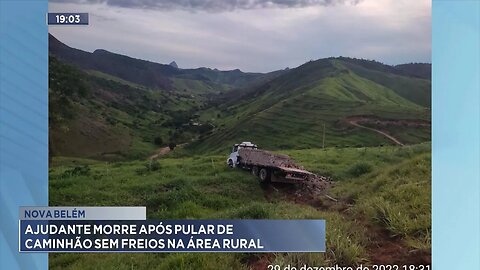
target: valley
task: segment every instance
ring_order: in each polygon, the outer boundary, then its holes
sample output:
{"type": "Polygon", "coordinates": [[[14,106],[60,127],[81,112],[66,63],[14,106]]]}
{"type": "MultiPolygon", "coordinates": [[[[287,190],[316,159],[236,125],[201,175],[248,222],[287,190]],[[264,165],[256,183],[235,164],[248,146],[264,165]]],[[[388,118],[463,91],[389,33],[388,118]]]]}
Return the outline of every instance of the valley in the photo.
{"type": "MultiPolygon", "coordinates": [[[[265,73],[246,73],[239,70],[223,71],[208,68],[186,69],[135,59],[101,50],[90,53],[71,48],[50,36],[51,66],[59,65],[58,69],[52,68],[51,74],[68,68],[84,81],[89,93],[88,97],[75,98],[72,102],[73,107],[68,122],[60,128],[53,127],[53,152],[60,156],[74,156],[110,160],[125,160],[151,156],[157,148],[172,143],[176,144],[187,143],[186,149],[194,153],[214,152],[218,153],[241,141],[253,141],[265,148],[272,149],[303,149],[323,147],[351,147],[388,145],[395,142],[378,133],[350,125],[345,119],[357,116],[364,116],[402,123],[409,120],[430,121],[431,81],[423,74],[406,76],[405,66],[401,70],[372,61],[340,57],[322,59],[308,62],[296,68],[265,73]],[[131,74],[142,73],[143,79],[132,79],[131,74]]],[[[414,144],[430,140],[430,128],[395,124],[381,126],[383,131],[407,144],[414,144]]]]}

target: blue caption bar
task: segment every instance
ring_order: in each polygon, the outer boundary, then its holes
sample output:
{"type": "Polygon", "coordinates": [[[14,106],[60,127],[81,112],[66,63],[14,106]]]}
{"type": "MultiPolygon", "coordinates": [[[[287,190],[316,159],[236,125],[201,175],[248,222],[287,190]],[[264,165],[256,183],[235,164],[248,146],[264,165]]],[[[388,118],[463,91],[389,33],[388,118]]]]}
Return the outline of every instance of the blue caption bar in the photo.
{"type": "Polygon", "coordinates": [[[19,252],[26,252],[325,252],[325,220],[169,220],[119,221],[105,220],[97,221],[75,220],[57,220],[53,221],[37,220],[20,220],[19,252]]]}
{"type": "Polygon", "coordinates": [[[48,13],[47,16],[47,24],[50,25],[88,25],[89,23],[89,17],[88,13],[48,13]]]}

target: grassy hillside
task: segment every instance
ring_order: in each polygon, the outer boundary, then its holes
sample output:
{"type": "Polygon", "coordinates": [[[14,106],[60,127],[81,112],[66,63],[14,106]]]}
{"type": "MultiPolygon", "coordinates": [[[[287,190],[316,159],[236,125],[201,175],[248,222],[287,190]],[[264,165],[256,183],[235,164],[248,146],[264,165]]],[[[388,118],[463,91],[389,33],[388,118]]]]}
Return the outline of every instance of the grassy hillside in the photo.
{"type": "MultiPolygon", "coordinates": [[[[240,96],[233,97],[228,101],[215,106],[201,114],[201,119],[211,121],[218,127],[212,134],[192,143],[190,149],[199,152],[217,151],[236,142],[252,141],[268,149],[294,149],[317,148],[323,146],[323,135],[325,131],[325,147],[357,146],[372,146],[393,143],[377,133],[349,125],[346,121],[348,117],[362,115],[384,119],[421,119],[430,121],[430,109],[404,97],[397,92],[396,87],[389,88],[387,83],[380,84],[360,75],[346,67],[345,61],[331,58],[310,62],[288,72],[240,96]]],[[[405,143],[416,143],[430,140],[430,128],[420,129],[414,126],[404,126],[400,129],[393,126],[384,126],[384,131],[406,139],[405,143]]],[[[416,82],[419,80],[392,74],[386,74],[387,81],[392,84],[403,80],[425,91],[430,91],[429,85],[416,82]]]]}
{"type": "Polygon", "coordinates": [[[97,205],[112,206],[118,205],[147,206],[147,218],[152,219],[214,218],[293,219],[318,218],[327,220],[327,253],[298,254],[280,253],[275,254],[173,253],[145,254],[50,254],[49,265],[53,269],[82,269],[94,266],[103,269],[222,269],[226,266],[233,269],[248,269],[260,261],[284,263],[319,265],[353,265],[366,262],[387,263],[425,262],[430,256],[430,146],[424,144],[405,147],[353,148],[297,150],[284,151],[308,169],[318,173],[331,175],[338,182],[328,193],[338,199],[337,204],[322,196],[298,197],[291,186],[278,185],[274,188],[261,189],[255,178],[248,172],[230,169],[225,166],[225,155],[187,157],[179,151],[157,161],[141,161],[108,163],[82,159],[56,158],[50,171],[49,192],[49,206],[97,205]],[[382,247],[390,250],[382,252],[382,247]]]}
{"type": "Polygon", "coordinates": [[[408,100],[425,107],[431,107],[431,76],[424,74],[426,73],[425,69],[431,65],[425,65],[417,64],[420,67],[418,72],[412,74],[420,74],[417,76],[412,77],[410,76],[401,76],[402,72],[409,72],[408,74],[412,73],[411,69],[416,70],[417,65],[413,64],[400,65],[396,67],[402,71],[393,73],[379,71],[378,69],[368,69],[360,63],[356,61],[343,60],[342,64],[357,74],[368,79],[391,89],[400,96],[408,100]]]}
{"type": "Polygon", "coordinates": [[[61,117],[61,124],[52,125],[50,129],[50,136],[51,152],[58,156],[66,156],[85,157],[99,159],[128,159],[145,157],[161,146],[166,145],[170,142],[179,143],[187,142],[212,128],[208,125],[196,126],[191,125],[195,118],[195,114],[207,99],[208,92],[192,95],[191,90],[178,92],[164,91],[155,91],[139,85],[125,81],[119,78],[96,71],[85,72],[64,63],[51,56],[50,61],[50,84],[51,92],[50,115],[53,120],[61,117]],[[85,94],[80,96],[71,93],[80,82],[83,86],[85,94]],[[69,107],[68,112],[64,112],[65,107],[69,107]],[[61,88],[63,92],[54,91],[61,88]],[[58,99],[57,103],[53,102],[58,99]]]}

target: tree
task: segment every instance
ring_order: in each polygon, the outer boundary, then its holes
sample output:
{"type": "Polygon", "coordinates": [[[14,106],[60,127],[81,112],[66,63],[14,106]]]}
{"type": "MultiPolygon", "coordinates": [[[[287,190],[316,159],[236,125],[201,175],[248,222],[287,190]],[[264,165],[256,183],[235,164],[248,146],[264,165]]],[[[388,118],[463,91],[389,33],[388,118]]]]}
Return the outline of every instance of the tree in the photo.
{"type": "Polygon", "coordinates": [[[154,140],[154,144],[159,146],[163,144],[163,141],[161,137],[155,137],[154,140]]]}

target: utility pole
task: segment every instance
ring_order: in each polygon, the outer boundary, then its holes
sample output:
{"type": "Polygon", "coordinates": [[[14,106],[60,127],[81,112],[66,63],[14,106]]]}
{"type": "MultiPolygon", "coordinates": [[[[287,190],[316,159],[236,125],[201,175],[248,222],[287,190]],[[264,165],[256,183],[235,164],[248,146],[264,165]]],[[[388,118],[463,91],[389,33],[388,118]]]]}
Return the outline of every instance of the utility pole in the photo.
{"type": "Polygon", "coordinates": [[[323,150],[325,147],[325,123],[323,123],[323,133],[322,146],[323,150]]]}

